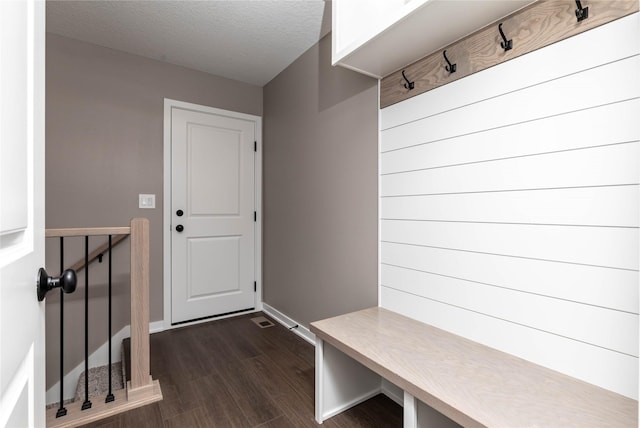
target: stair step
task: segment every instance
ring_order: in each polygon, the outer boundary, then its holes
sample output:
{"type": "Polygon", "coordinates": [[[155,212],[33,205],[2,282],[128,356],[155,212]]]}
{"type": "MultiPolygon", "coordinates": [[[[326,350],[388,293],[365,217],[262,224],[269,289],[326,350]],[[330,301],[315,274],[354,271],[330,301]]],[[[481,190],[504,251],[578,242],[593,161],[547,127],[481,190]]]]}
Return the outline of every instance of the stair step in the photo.
{"type": "MultiPolygon", "coordinates": [[[[112,363],[112,371],[111,380],[109,380],[108,369],[108,365],[92,368],[89,369],[89,383],[88,381],[89,398],[98,397],[103,397],[107,395],[109,390],[109,382],[111,381],[112,392],[124,388],[124,379],[123,366],[121,362],[112,363]]],[[[85,372],[83,371],[80,376],[78,382],[74,401],[84,400],[85,394],[85,372]]]]}

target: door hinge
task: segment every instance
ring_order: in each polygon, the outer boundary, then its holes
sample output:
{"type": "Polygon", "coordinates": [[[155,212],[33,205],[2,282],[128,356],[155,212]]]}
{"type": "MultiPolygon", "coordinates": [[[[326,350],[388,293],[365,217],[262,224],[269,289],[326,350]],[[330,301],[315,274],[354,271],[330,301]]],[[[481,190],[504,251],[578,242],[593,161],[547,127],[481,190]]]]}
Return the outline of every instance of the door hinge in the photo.
{"type": "Polygon", "coordinates": [[[258,212],[254,211],[254,222],[257,222],[257,213],[258,212]]]}
{"type": "Polygon", "coordinates": [[[257,141],[254,141],[254,152],[257,152],[257,141]]]}
{"type": "Polygon", "coordinates": [[[257,283],[258,282],[254,281],[254,292],[257,292],[257,283]]]}

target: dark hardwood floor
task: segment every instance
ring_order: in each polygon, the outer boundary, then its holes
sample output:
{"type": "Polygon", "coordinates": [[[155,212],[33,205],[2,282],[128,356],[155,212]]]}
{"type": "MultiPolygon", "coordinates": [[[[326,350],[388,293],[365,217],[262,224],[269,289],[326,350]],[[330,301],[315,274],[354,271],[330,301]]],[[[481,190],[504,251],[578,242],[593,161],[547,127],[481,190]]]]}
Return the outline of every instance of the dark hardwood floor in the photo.
{"type": "Polygon", "coordinates": [[[319,425],[314,422],[314,347],[277,323],[272,327],[261,329],[250,319],[264,314],[251,314],[162,332],[151,335],[151,372],[153,377],[159,379],[164,397],[163,401],[137,409],[91,424],[86,427],[181,427],[233,427],[294,428],[324,426],[328,428],[371,427],[371,428],[402,427],[402,408],[384,395],[379,395],[319,425]]]}

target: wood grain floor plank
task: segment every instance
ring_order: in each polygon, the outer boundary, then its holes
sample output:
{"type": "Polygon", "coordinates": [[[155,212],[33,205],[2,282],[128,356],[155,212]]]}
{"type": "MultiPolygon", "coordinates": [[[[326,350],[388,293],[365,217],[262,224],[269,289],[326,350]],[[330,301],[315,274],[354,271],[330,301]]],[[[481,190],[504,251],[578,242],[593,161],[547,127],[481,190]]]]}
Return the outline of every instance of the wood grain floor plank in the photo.
{"type": "Polygon", "coordinates": [[[174,384],[163,383],[161,384],[163,395],[162,405],[160,405],[161,416],[163,420],[168,419],[181,413],[184,411],[181,399],[174,384]]]}
{"type": "Polygon", "coordinates": [[[185,412],[181,413],[164,421],[164,428],[183,428],[187,427],[200,428],[213,428],[216,426],[208,416],[206,411],[202,407],[198,407],[185,412]]]}
{"type": "MultiPolygon", "coordinates": [[[[384,396],[378,396],[318,425],[314,419],[314,347],[279,324],[263,329],[255,325],[250,319],[264,314],[251,314],[167,331],[151,335],[151,374],[161,382],[164,397],[163,401],[88,425],[92,428],[164,428],[168,427],[281,428],[345,428],[358,427],[377,428],[398,427],[402,426],[402,408],[384,396]]],[[[129,359],[128,344],[125,340],[125,359],[129,359]]]]}
{"type": "Polygon", "coordinates": [[[131,410],[121,414],[122,427],[152,428],[163,427],[163,422],[158,402],[153,404],[131,410]]]}
{"type": "Polygon", "coordinates": [[[282,416],[275,419],[260,425],[255,428],[300,428],[292,422],[285,416],[282,416]]]}
{"type": "Polygon", "coordinates": [[[247,372],[241,362],[238,362],[227,365],[220,375],[224,383],[227,387],[233,398],[241,409],[252,426],[256,426],[278,417],[283,414],[277,407],[272,399],[264,393],[257,380],[247,372]]]}
{"type": "Polygon", "coordinates": [[[216,422],[221,426],[232,428],[241,428],[251,426],[244,413],[235,401],[218,373],[214,373],[202,379],[201,386],[203,405],[207,412],[209,419],[216,422]]]}
{"type": "Polygon", "coordinates": [[[245,317],[243,321],[229,326],[233,330],[234,334],[220,333],[218,336],[230,347],[232,352],[237,356],[237,359],[242,360],[246,358],[252,358],[262,353],[260,346],[261,337],[256,330],[260,330],[250,319],[245,317]]]}
{"type": "Polygon", "coordinates": [[[278,345],[288,350],[311,366],[315,366],[315,356],[314,347],[291,331],[281,326],[276,326],[278,327],[275,331],[274,339],[278,345]]]}
{"type": "Polygon", "coordinates": [[[95,428],[119,428],[123,427],[121,419],[122,419],[120,415],[116,415],[105,419],[91,423],[86,425],[86,427],[95,428]]]}
{"type": "Polygon", "coordinates": [[[310,398],[314,398],[314,388],[315,370],[313,365],[309,365],[287,349],[281,348],[279,349],[271,349],[265,350],[265,355],[273,366],[278,368],[283,374],[289,384],[299,392],[303,393],[310,398]]]}
{"type": "Polygon", "coordinates": [[[243,363],[248,373],[258,380],[260,386],[268,396],[272,398],[278,408],[291,422],[295,422],[297,427],[315,427],[316,425],[312,415],[314,414],[313,407],[314,403],[313,398],[303,393],[290,383],[289,376],[276,365],[265,354],[252,359],[244,360],[243,363]],[[308,417],[301,416],[301,414],[306,415],[308,417]]]}

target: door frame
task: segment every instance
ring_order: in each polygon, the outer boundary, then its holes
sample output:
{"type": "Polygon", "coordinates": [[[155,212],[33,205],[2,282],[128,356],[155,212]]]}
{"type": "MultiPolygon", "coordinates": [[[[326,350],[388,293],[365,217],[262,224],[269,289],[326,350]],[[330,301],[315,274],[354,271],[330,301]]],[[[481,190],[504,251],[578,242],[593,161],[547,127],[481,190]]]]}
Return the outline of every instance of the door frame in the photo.
{"type": "MultiPolygon", "coordinates": [[[[171,108],[179,108],[199,112],[219,115],[237,119],[249,120],[255,122],[255,137],[257,148],[254,159],[255,177],[254,181],[255,199],[255,205],[257,213],[255,225],[254,264],[256,282],[255,309],[245,313],[257,312],[262,310],[262,162],[262,117],[258,116],[170,99],[164,97],[164,120],[163,129],[164,151],[163,156],[164,160],[163,211],[163,295],[164,315],[163,326],[165,330],[211,321],[213,318],[184,323],[175,326],[171,324],[172,289],[171,226],[171,203],[172,199],[171,188],[172,181],[171,134],[171,108]]],[[[240,314],[216,317],[215,319],[220,319],[240,314]]]]}

